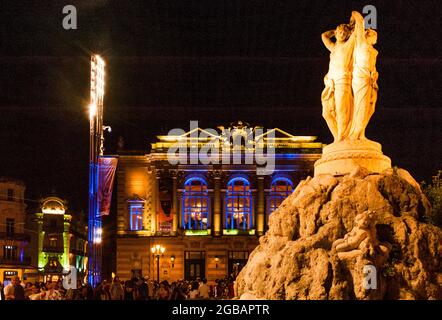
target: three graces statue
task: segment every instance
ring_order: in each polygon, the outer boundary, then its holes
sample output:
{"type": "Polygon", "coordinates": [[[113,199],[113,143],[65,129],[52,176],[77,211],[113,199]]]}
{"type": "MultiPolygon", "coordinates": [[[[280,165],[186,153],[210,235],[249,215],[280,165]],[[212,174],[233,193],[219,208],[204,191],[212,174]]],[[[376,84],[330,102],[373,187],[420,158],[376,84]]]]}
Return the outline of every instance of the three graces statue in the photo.
{"type": "Polygon", "coordinates": [[[376,70],[376,60],[378,52],[373,46],[377,40],[377,32],[371,29],[365,30],[364,19],[360,13],[353,11],[349,24],[341,24],[334,30],[327,31],[322,34],[322,41],[330,52],[330,60],[328,72],[324,79],[325,86],[321,97],[323,108],[323,115],[332,134],[335,142],[346,140],[365,140],[365,129],[375,109],[378,87],[377,82],[378,74],[376,70]],[[337,41],[332,41],[333,36],[337,41]]]}

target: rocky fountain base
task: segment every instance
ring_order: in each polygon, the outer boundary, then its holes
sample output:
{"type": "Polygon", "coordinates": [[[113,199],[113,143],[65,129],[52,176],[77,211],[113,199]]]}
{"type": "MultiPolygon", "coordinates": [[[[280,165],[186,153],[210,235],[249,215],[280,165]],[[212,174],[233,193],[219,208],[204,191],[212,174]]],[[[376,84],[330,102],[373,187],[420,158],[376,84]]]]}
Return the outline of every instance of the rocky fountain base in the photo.
{"type": "Polygon", "coordinates": [[[430,207],[418,184],[407,171],[400,169],[388,169],[376,174],[371,174],[364,167],[356,166],[351,173],[341,176],[319,174],[300,183],[296,189],[270,217],[269,229],[251,255],[248,262],[239,275],[236,282],[236,295],[242,299],[442,299],[442,229],[424,222],[424,218],[430,207]]]}

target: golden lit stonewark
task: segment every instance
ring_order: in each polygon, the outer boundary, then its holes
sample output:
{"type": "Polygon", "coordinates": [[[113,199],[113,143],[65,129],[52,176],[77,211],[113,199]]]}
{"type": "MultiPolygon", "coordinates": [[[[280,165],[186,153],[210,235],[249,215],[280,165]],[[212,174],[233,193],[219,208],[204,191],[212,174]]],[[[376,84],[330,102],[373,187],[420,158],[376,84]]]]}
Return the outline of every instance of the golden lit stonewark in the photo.
{"type": "Polygon", "coordinates": [[[321,96],[323,111],[323,116],[334,138],[334,142],[324,148],[322,158],[315,163],[315,175],[325,174],[342,175],[352,172],[356,167],[361,166],[367,169],[372,173],[380,173],[391,168],[391,159],[382,154],[382,145],[365,137],[365,129],[374,112],[378,92],[376,64],[377,52],[373,47],[377,39],[377,33],[373,30],[365,30],[364,19],[359,12],[353,11],[349,24],[341,24],[335,29],[322,33],[322,39],[326,48],[330,51],[330,57],[329,70],[324,79],[325,87],[321,96]],[[331,41],[333,37],[337,41],[331,41]]]}
{"type": "Polygon", "coordinates": [[[188,163],[171,164],[168,160],[168,149],[177,143],[188,151],[195,144],[201,149],[218,141],[223,142],[218,144],[220,157],[223,151],[232,153],[233,139],[222,141],[224,128],[220,126],[215,130],[198,127],[167,135],[159,135],[152,144],[149,152],[125,150],[119,150],[117,210],[117,229],[116,233],[117,249],[116,273],[125,280],[141,274],[155,279],[158,273],[155,252],[158,243],[166,249],[161,260],[159,273],[162,279],[171,282],[181,279],[193,280],[199,277],[211,282],[239,272],[246,263],[250,253],[258,244],[258,237],[267,232],[270,216],[300,181],[313,173],[313,163],[321,157],[323,145],[315,136],[292,134],[275,127],[258,132],[260,127],[238,121],[225,126],[225,131],[237,127],[240,133],[249,132],[258,142],[251,147],[261,143],[275,147],[275,170],[272,175],[257,175],[258,162],[246,163],[245,156],[251,148],[240,149],[243,160],[239,163],[225,163],[221,156],[218,164],[188,163]]]}

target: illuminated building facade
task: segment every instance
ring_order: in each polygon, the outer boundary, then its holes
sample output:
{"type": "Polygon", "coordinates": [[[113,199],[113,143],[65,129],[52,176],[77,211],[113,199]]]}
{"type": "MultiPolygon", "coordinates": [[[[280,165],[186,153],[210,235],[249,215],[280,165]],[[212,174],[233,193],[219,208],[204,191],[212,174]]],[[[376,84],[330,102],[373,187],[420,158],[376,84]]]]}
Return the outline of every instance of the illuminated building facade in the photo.
{"type": "Polygon", "coordinates": [[[276,128],[257,134],[259,127],[251,127],[240,121],[229,128],[232,140],[223,138],[223,127],[219,127],[221,132],[216,133],[197,128],[183,134],[159,136],[157,142],[152,143],[150,152],[146,154],[120,150],[117,172],[117,202],[116,273],[122,280],[137,276],[146,276],[157,280],[157,261],[150,249],[157,243],[166,249],[160,260],[160,280],[168,280],[206,278],[211,281],[231,275],[235,276],[246,262],[250,253],[258,245],[258,237],[266,231],[269,216],[295,188],[299,181],[313,174],[313,164],[321,155],[323,145],[312,136],[295,136],[276,128]],[[189,161],[170,162],[176,158],[168,157],[168,151],[177,146],[189,150],[193,147],[201,148],[214,143],[220,150],[218,163],[207,163],[200,160],[192,161],[192,151],[185,158],[189,161]],[[251,162],[244,161],[248,152],[255,152],[259,142],[274,150],[274,169],[270,174],[260,175],[257,170],[262,164],[255,159],[251,162]],[[235,161],[229,156],[230,161],[222,161],[222,150],[239,150],[240,157],[235,161]],[[244,137],[243,145],[234,145],[235,134],[244,137]],[[249,145],[245,143],[250,136],[255,137],[249,145]]]}
{"type": "Polygon", "coordinates": [[[32,240],[30,248],[32,253],[33,265],[38,265],[38,279],[41,281],[48,281],[57,280],[61,277],[63,270],[69,270],[69,266],[74,266],[77,271],[77,279],[81,280],[85,277],[87,269],[87,227],[84,214],[70,215],[67,210],[66,202],[57,197],[49,197],[42,200],[40,212],[30,215],[29,220],[29,227],[35,231],[31,233],[32,240]]]}
{"type": "Polygon", "coordinates": [[[1,177],[0,180],[0,281],[8,284],[13,276],[18,276],[22,279],[26,279],[28,274],[32,272],[30,257],[26,256],[26,250],[30,240],[29,236],[25,231],[25,227],[26,205],[24,200],[25,188],[25,183],[11,178],[1,177]]]}

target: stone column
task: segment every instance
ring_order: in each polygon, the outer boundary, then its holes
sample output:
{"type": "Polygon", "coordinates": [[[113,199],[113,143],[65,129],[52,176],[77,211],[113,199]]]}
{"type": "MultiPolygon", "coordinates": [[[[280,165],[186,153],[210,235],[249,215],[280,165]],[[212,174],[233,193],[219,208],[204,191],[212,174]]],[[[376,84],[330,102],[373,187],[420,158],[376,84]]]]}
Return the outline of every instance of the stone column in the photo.
{"type": "Polygon", "coordinates": [[[177,191],[177,227],[183,227],[182,224],[182,193],[178,193],[177,191]]]}
{"type": "Polygon", "coordinates": [[[152,216],[152,235],[154,235],[158,232],[159,228],[158,221],[158,209],[161,204],[160,205],[159,194],[159,181],[161,178],[161,170],[159,169],[155,169],[155,184],[153,201],[154,203],[154,208],[152,216]]]}
{"type": "Polygon", "coordinates": [[[37,221],[38,235],[38,243],[37,247],[38,257],[38,271],[44,271],[41,269],[43,269],[47,262],[43,253],[43,247],[44,243],[45,231],[43,231],[43,213],[40,213],[36,214],[37,221]]]}
{"type": "Polygon", "coordinates": [[[214,171],[214,195],[213,216],[213,225],[214,235],[217,236],[222,235],[222,227],[221,206],[221,171],[214,171]]]}
{"type": "Polygon", "coordinates": [[[178,226],[178,212],[179,208],[178,207],[177,186],[177,171],[175,170],[171,170],[171,174],[173,182],[172,191],[172,210],[173,218],[172,231],[172,235],[176,235],[178,226]]]}
{"type": "Polygon", "coordinates": [[[62,262],[63,268],[68,269],[69,267],[69,263],[70,243],[70,222],[72,217],[69,215],[65,214],[64,216],[64,220],[63,241],[63,250],[64,252],[62,258],[62,262]]]}
{"type": "Polygon", "coordinates": [[[257,234],[260,235],[264,234],[265,207],[264,202],[264,176],[258,176],[257,179],[257,205],[256,224],[257,234]]]}

